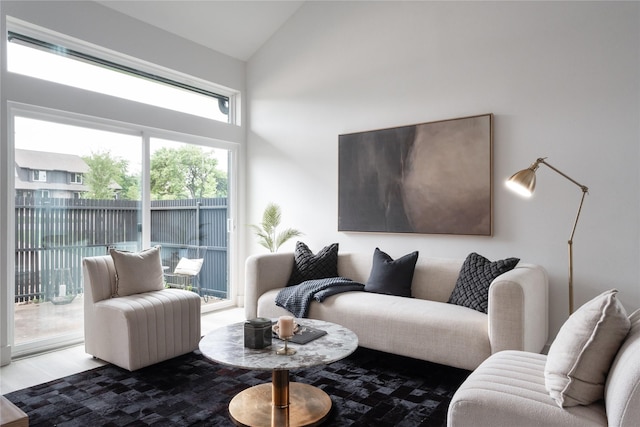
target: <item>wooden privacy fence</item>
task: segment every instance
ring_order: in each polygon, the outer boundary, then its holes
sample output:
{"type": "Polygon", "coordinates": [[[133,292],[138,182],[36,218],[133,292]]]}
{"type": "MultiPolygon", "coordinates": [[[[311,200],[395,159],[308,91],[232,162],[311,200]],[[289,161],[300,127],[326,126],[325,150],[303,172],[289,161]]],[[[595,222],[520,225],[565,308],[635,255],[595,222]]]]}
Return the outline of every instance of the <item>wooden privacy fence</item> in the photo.
{"type": "MultiPolygon", "coordinates": [[[[139,201],[119,200],[58,199],[31,199],[18,197],[15,204],[15,302],[38,301],[56,301],[62,293],[71,296],[83,293],[81,258],[107,254],[110,247],[133,251],[138,250],[140,237],[140,205],[139,201]]],[[[198,247],[204,261],[198,277],[201,295],[222,298],[228,298],[227,249],[228,245],[227,226],[227,198],[210,198],[172,201],[151,201],[151,245],[161,245],[163,265],[168,271],[172,271],[180,257],[188,254],[189,248],[198,247]]]]}

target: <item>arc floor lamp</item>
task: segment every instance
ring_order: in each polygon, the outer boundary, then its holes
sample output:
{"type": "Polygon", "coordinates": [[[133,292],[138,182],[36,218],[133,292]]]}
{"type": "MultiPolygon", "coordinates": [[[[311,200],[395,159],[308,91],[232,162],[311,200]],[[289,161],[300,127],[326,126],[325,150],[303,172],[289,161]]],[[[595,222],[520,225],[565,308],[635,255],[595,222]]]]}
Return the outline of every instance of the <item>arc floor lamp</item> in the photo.
{"type": "Polygon", "coordinates": [[[540,164],[544,164],[552,170],[578,186],[582,190],[582,195],[578,209],[568,242],[569,262],[569,314],[573,313],[574,309],[573,300],[573,240],[577,224],[586,194],[588,194],[588,188],[546,162],[546,158],[539,158],[527,168],[516,173],[509,178],[506,183],[507,187],[519,194],[529,198],[535,190],[536,178],[536,172],[540,164]]]}

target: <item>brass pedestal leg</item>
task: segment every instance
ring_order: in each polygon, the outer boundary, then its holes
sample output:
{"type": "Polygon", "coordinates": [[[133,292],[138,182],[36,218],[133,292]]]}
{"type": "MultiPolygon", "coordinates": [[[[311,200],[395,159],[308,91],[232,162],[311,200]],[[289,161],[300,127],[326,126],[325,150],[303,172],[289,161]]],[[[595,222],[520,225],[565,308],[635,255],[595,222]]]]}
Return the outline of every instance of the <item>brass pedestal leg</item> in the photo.
{"type": "Polygon", "coordinates": [[[272,374],[272,403],[275,408],[285,408],[289,406],[289,370],[274,370],[272,374]]]}
{"type": "Polygon", "coordinates": [[[325,392],[318,388],[310,385],[295,382],[289,383],[289,370],[274,370],[272,374],[272,383],[258,385],[242,391],[231,400],[229,410],[232,421],[238,426],[263,427],[288,427],[317,426],[327,419],[332,405],[330,398],[325,392]]]}
{"type": "Polygon", "coordinates": [[[289,394],[289,370],[274,370],[272,374],[272,413],[271,426],[274,427],[279,426],[290,427],[289,394]]]}

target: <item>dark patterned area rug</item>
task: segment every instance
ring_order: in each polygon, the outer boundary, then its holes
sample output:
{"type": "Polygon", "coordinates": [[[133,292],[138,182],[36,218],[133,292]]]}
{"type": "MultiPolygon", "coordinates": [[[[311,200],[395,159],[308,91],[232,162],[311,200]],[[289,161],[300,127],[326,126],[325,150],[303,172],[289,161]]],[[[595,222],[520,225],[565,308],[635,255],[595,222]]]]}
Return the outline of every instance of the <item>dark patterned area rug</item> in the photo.
{"type": "MultiPolygon", "coordinates": [[[[133,372],[108,365],[5,395],[6,397],[29,415],[31,426],[232,426],[228,413],[228,403],[234,395],[247,387],[271,381],[271,372],[236,369],[211,362],[196,352],[133,372]]],[[[360,348],[344,360],[320,367],[291,371],[291,380],[314,385],[328,393],[334,403],[326,426],[446,426],[446,412],[452,395],[471,372],[366,349],[360,348]]]]}

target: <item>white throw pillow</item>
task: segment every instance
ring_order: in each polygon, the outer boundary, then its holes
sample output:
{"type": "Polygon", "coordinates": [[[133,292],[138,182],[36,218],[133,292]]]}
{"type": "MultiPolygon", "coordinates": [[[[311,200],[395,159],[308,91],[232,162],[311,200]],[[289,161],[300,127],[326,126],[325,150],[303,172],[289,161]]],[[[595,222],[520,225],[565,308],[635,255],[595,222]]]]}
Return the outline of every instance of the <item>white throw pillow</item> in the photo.
{"type": "Polygon", "coordinates": [[[197,275],[200,271],[202,267],[203,263],[203,259],[190,259],[182,257],[178,263],[174,271],[174,274],[179,274],[193,276],[197,275]]]}
{"type": "Polygon", "coordinates": [[[585,304],[572,314],[564,324],[550,347],[545,367],[545,386],[550,395],[560,407],[587,405],[604,398],[604,386],[610,366],[630,328],[630,321],[623,306],[616,298],[617,290],[613,289],[603,293],[585,304]]]}
{"type": "Polygon", "coordinates": [[[163,272],[160,253],[160,245],[155,247],[138,252],[130,252],[111,249],[110,254],[114,262],[116,273],[116,292],[114,296],[124,296],[146,292],[160,290],[164,288],[164,283],[163,272]]]}

